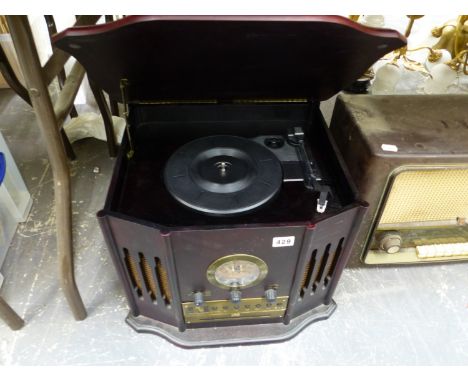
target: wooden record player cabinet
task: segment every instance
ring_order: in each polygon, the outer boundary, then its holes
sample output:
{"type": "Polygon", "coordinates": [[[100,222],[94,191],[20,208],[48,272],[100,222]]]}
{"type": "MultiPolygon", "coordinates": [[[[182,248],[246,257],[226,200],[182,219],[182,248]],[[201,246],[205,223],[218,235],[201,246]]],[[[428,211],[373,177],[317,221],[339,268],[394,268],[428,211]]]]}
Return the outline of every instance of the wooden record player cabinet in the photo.
{"type": "Polygon", "coordinates": [[[101,26],[68,29],[55,37],[56,46],[74,55],[87,70],[88,75],[115,100],[123,101],[128,112],[128,133],[122,145],[104,208],[98,215],[110,252],[125,289],[130,307],[129,324],[138,331],[158,334],[179,345],[189,347],[279,341],[292,337],[310,323],[328,317],[336,307],[332,298],[366,207],[358,198],[337,150],[320,113],[319,104],[355,80],[375,61],[386,53],[403,45],[405,40],[396,31],[367,28],[344,18],[329,16],[134,16],[101,26]],[[257,211],[237,217],[219,218],[201,215],[180,206],[169,195],[161,179],[165,161],[174,150],[193,139],[214,134],[227,134],[249,137],[267,134],[284,134],[290,127],[303,126],[317,163],[330,185],[334,197],[324,214],[315,213],[315,200],[286,184],[273,203],[257,211]],[[207,281],[206,273],[213,261],[232,254],[250,254],[260,259],[268,266],[268,274],[260,284],[243,290],[240,305],[228,300],[228,291],[216,288],[207,281]],[[276,249],[272,242],[277,238],[294,237],[294,244],[276,249]],[[278,297],[271,304],[263,293],[274,287],[278,297]],[[193,301],[197,291],[203,293],[205,303],[198,307],[193,301]]]}

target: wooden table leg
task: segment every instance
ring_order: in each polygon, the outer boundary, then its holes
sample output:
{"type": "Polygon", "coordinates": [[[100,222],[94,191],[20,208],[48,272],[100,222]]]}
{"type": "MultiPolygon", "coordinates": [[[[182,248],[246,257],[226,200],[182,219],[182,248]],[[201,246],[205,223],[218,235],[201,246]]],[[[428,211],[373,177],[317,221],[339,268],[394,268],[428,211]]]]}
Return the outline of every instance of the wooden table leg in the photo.
{"type": "Polygon", "coordinates": [[[18,330],[22,328],[24,326],[24,322],[22,318],[18,316],[16,312],[10,307],[2,297],[0,297],[0,318],[6,322],[9,327],[13,330],[18,330]]]}
{"type": "Polygon", "coordinates": [[[86,318],[87,314],[75,282],[74,271],[72,237],[71,201],[70,177],[67,159],[60,135],[60,131],[47,87],[44,80],[42,68],[40,64],[27,16],[7,16],[7,20],[28,91],[47,150],[54,180],[55,203],[58,257],[61,283],[66,298],[76,320],[82,320],[86,318]]]}

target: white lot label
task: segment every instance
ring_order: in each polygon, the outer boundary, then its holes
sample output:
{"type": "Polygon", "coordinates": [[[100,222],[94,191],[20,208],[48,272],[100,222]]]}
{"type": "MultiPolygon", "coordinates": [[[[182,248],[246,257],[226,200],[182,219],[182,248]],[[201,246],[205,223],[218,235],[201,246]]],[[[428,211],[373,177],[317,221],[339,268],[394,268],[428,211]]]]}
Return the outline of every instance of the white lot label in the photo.
{"type": "Polygon", "coordinates": [[[284,247],[293,246],[295,241],[295,237],[293,236],[289,236],[287,237],[274,237],[272,243],[272,247],[284,247]]]}
{"type": "Polygon", "coordinates": [[[396,145],[388,144],[382,144],[381,147],[383,151],[396,152],[398,152],[398,147],[396,145]]]}

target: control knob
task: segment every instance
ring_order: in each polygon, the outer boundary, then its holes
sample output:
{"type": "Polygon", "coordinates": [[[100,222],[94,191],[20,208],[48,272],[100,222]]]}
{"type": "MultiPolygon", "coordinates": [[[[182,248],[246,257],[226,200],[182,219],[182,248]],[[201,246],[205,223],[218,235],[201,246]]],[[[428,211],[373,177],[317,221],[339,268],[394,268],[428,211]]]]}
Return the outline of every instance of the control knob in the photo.
{"type": "Polygon", "coordinates": [[[277,293],[276,289],[272,288],[268,288],[270,289],[265,290],[265,298],[268,303],[273,303],[275,302],[277,297],[277,293]]]}
{"type": "Polygon", "coordinates": [[[202,306],[204,303],[204,297],[203,292],[197,291],[199,292],[195,292],[193,296],[194,300],[194,304],[197,306],[202,306]]]}
{"type": "Polygon", "coordinates": [[[397,232],[396,231],[392,231],[385,234],[381,237],[379,245],[381,250],[385,251],[389,254],[393,254],[399,252],[402,243],[402,239],[401,235],[397,232]]]}
{"type": "Polygon", "coordinates": [[[232,303],[236,304],[240,303],[241,299],[242,293],[240,290],[236,289],[232,289],[230,292],[230,298],[232,303]]]}

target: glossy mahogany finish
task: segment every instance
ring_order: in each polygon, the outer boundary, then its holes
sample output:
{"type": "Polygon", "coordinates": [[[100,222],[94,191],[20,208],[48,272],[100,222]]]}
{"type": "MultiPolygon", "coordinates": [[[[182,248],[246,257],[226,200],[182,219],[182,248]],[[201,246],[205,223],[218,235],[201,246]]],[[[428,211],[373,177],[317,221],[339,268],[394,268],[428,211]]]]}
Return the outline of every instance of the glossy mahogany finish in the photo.
{"type": "Polygon", "coordinates": [[[303,98],[319,100],[327,99],[349,85],[378,59],[388,52],[405,45],[405,39],[397,32],[392,30],[369,28],[337,16],[131,16],[112,23],[89,27],[70,28],[54,37],[55,45],[76,57],[85,67],[90,77],[114,99],[120,99],[119,80],[125,78],[130,81],[129,96],[132,101],[208,99],[227,100],[242,98],[303,98]]]}
{"type": "Polygon", "coordinates": [[[195,16],[136,16],[93,28],[70,29],[55,37],[56,45],[72,54],[85,66],[89,76],[116,99],[120,98],[120,79],[129,80],[129,123],[135,153],[128,158],[129,142],[125,137],[116,165],[105,206],[98,216],[115,265],[124,285],[132,315],[150,318],[188,332],[204,327],[247,325],[253,333],[258,329],[254,324],[289,323],[319,306],[330,304],[366,207],[358,198],[320,113],[319,101],[328,98],[362,75],[372,63],[387,52],[402,46],[406,42],[397,32],[366,28],[341,17],[321,16],[195,16]],[[174,151],[191,140],[212,135],[227,134],[250,138],[263,135],[285,135],[290,127],[302,126],[323,185],[331,189],[326,213],[316,213],[317,192],[299,184],[283,184],[276,198],[252,213],[225,217],[207,216],[180,205],[168,192],[163,181],[164,166],[174,151]],[[181,304],[191,302],[195,291],[205,292],[205,301],[229,300],[229,291],[213,286],[206,277],[207,267],[220,257],[234,254],[252,254],[264,260],[270,272],[261,283],[243,291],[243,298],[261,298],[267,289],[275,287],[279,296],[290,296],[284,317],[225,317],[221,320],[193,323],[185,318],[181,304]],[[285,247],[273,246],[274,238],[295,237],[294,245],[285,247]],[[144,101],[210,99],[216,102],[148,103],[144,101]],[[292,98],[308,98],[300,102],[270,102],[265,99],[292,98]],[[234,102],[245,98],[263,98],[259,103],[234,102]]]}

